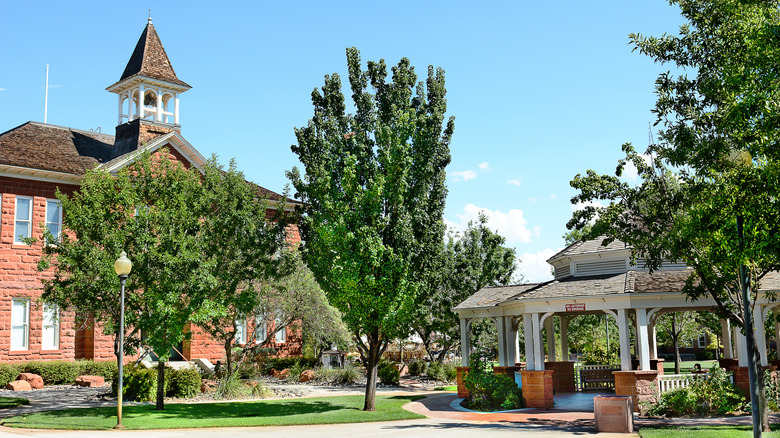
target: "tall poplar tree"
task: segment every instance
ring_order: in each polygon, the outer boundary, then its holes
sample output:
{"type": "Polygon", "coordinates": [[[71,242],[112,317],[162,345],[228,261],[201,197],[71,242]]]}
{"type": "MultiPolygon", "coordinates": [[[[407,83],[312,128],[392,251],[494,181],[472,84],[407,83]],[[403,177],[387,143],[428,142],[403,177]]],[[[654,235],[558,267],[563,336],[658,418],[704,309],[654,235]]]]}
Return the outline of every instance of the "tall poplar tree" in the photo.
{"type": "Polygon", "coordinates": [[[339,74],[325,76],[325,86],[312,92],[314,114],[307,126],[296,129],[297,144],[291,148],[303,164],[305,175],[296,168],[287,173],[304,205],[301,209],[301,227],[304,257],[332,304],[341,311],[346,324],[353,334],[367,372],[365,410],[374,410],[378,363],[389,342],[407,330],[415,299],[442,254],[444,229],[442,217],[446,197],[445,168],[451,160],[449,146],[454,126],[454,117],[445,122],[446,94],[443,70],[429,67],[427,81],[418,83],[416,72],[405,57],[393,68],[389,82],[386,62],[368,62],[367,70],[363,70],[358,49],[349,48],[346,55],[355,114],[348,113],[339,74]]]}

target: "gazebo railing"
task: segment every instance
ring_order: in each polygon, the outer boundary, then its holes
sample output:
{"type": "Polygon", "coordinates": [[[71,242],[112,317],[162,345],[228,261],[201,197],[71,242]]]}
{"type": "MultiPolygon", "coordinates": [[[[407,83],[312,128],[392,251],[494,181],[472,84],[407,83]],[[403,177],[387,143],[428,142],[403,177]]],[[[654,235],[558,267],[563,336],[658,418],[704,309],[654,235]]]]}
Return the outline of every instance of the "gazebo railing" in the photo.
{"type": "MultiPolygon", "coordinates": [[[[705,378],[706,374],[665,374],[658,377],[659,392],[662,394],[671,390],[681,388],[685,388],[689,386],[693,380],[701,376],[705,378]]],[[[733,374],[728,376],[733,384],[733,374]]]]}
{"type": "Polygon", "coordinates": [[[609,389],[614,390],[615,386],[615,381],[613,371],[618,371],[621,369],[620,365],[599,364],[597,365],[579,365],[576,370],[577,384],[577,389],[581,391],[588,390],[600,390],[609,389]]]}

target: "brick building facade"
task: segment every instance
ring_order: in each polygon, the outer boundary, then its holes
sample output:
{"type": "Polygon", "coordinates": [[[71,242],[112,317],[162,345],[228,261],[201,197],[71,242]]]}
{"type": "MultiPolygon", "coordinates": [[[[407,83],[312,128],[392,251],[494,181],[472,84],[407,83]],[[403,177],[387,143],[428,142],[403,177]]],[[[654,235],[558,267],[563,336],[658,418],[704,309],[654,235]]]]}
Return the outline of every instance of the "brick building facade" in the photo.
{"type": "MultiPolygon", "coordinates": [[[[206,160],[181,134],[179,119],[179,96],[191,87],[177,77],[150,19],[145,28],[119,81],[106,89],[119,97],[118,125],[115,136],[34,122],[29,122],[0,134],[0,361],[100,359],[113,361],[113,336],[103,334],[102,330],[67,313],[59,314],[58,309],[40,302],[41,280],[52,275],[51,271],[38,272],[37,265],[42,253],[42,239],[45,226],[56,236],[61,230],[63,213],[55,196],[56,189],[66,194],[77,191],[85,173],[94,167],[114,173],[132,162],[138,151],[148,151],[154,155],[167,151],[168,158],[182,163],[185,167],[201,169],[206,160]],[[38,242],[28,246],[24,238],[38,238],[38,242]]],[[[190,338],[180,351],[185,359],[224,360],[224,346],[192,325],[190,338]]],[[[301,354],[301,334],[289,328],[270,344],[282,356],[301,354]]],[[[273,201],[282,201],[281,195],[257,186],[258,195],[273,201]]],[[[292,244],[301,241],[296,228],[290,227],[287,238],[292,244]]]]}

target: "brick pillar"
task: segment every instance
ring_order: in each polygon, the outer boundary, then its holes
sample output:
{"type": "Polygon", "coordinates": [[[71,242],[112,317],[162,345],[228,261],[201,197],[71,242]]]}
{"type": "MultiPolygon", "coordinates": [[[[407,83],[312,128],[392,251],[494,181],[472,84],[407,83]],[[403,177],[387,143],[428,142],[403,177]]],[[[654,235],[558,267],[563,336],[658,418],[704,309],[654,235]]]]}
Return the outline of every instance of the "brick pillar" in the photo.
{"type": "Polygon", "coordinates": [[[640,409],[640,402],[656,401],[658,385],[658,371],[650,370],[646,371],[642,370],[636,371],[614,371],[615,381],[615,394],[632,396],[634,411],[639,413],[640,409]]]}
{"type": "Polygon", "coordinates": [[[728,370],[733,367],[738,367],[738,359],[722,358],[718,360],[719,367],[725,370],[728,370]]]}
{"type": "Polygon", "coordinates": [[[652,359],[651,362],[651,370],[657,370],[659,374],[659,376],[663,376],[664,374],[664,365],[665,359],[652,359]]]}
{"type": "Polygon", "coordinates": [[[522,380],[522,395],[524,406],[528,408],[550,409],[554,404],[553,397],[553,370],[521,370],[522,380]]]}
{"type": "Polygon", "coordinates": [[[470,367],[466,366],[456,367],[457,394],[458,398],[464,398],[462,399],[468,398],[469,394],[465,387],[464,381],[463,380],[468,373],[470,367]]]}
{"type": "Polygon", "coordinates": [[[748,400],[750,399],[750,395],[749,374],[748,367],[743,367],[735,366],[730,368],[730,371],[732,371],[734,376],[734,383],[736,387],[740,389],[748,400]]]}
{"type": "Polygon", "coordinates": [[[574,362],[564,361],[559,361],[555,362],[545,362],[545,369],[554,370],[555,372],[553,376],[553,386],[555,393],[573,392],[576,390],[576,386],[574,368],[574,362]]]}

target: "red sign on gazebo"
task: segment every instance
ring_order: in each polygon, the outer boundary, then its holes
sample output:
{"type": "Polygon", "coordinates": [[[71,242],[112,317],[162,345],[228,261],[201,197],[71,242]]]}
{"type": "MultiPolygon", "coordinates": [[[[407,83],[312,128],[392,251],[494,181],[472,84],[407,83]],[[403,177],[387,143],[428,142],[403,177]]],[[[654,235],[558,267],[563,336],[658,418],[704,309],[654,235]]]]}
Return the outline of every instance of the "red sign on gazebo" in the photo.
{"type": "Polygon", "coordinates": [[[566,304],[565,307],[566,312],[580,311],[584,311],[585,309],[585,303],[578,303],[574,304],[566,304]]]}

